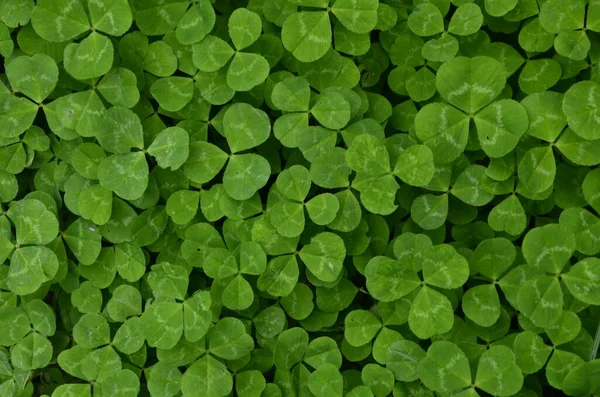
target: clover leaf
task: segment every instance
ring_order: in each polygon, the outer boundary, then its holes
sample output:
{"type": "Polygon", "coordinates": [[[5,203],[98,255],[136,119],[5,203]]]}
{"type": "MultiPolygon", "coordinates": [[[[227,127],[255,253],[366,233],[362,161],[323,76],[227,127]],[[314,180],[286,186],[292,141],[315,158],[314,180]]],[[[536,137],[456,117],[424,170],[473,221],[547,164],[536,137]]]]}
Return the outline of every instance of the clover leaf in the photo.
{"type": "Polygon", "coordinates": [[[598,331],[600,227],[600,143],[598,110],[600,6],[599,0],[413,0],[264,0],[247,2],[200,0],[0,0],[0,53],[5,61],[0,89],[0,330],[0,396],[83,396],[246,397],[321,396],[377,397],[419,395],[451,396],[561,394],[577,396],[598,394],[598,331]]]}

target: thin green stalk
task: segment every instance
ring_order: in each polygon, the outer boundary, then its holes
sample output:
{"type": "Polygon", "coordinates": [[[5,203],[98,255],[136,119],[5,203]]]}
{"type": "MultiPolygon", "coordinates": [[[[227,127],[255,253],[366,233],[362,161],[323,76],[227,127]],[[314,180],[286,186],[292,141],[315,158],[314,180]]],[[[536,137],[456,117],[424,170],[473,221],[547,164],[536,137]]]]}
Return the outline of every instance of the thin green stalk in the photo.
{"type": "Polygon", "coordinates": [[[590,360],[588,361],[591,361],[595,359],[600,345],[600,321],[599,321],[594,340],[594,343],[592,347],[590,355],[590,360]]]}

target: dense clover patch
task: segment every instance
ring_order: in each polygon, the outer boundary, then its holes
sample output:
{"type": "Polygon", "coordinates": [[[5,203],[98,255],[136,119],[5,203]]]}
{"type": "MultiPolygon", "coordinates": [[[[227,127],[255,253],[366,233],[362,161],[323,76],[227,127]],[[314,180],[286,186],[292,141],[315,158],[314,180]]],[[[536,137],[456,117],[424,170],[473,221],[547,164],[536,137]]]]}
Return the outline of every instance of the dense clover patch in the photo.
{"type": "Polygon", "coordinates": [[[0,397],[359,397],[600,395],[600,169],[600,0],[0,0],[0,302],[0,397]]]}

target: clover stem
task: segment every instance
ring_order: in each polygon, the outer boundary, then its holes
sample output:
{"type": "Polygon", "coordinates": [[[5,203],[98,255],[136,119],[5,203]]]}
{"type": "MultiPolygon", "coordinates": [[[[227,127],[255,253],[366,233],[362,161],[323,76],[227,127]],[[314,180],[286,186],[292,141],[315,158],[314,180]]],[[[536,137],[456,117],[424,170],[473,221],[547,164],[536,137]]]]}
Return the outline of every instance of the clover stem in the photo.
{"type": "Polygon", "coordinates": [[[594,342],[590,353],[590,357],[589,361],[593,361],[596,357],[600,343],[600,321],[599,321],[594,339],[594,342]]]}

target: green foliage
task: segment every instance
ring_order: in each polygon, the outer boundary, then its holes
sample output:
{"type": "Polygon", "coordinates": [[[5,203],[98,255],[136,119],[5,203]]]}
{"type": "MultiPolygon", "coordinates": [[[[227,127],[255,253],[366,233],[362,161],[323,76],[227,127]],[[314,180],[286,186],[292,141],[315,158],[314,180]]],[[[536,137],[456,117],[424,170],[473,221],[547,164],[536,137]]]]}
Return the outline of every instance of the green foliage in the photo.
{"type": "Polygon", "coordinates": [[[600,258],[600,0],[0,0],[0,313],[0,397],[238,397],[600,396],[600,258]]]}

